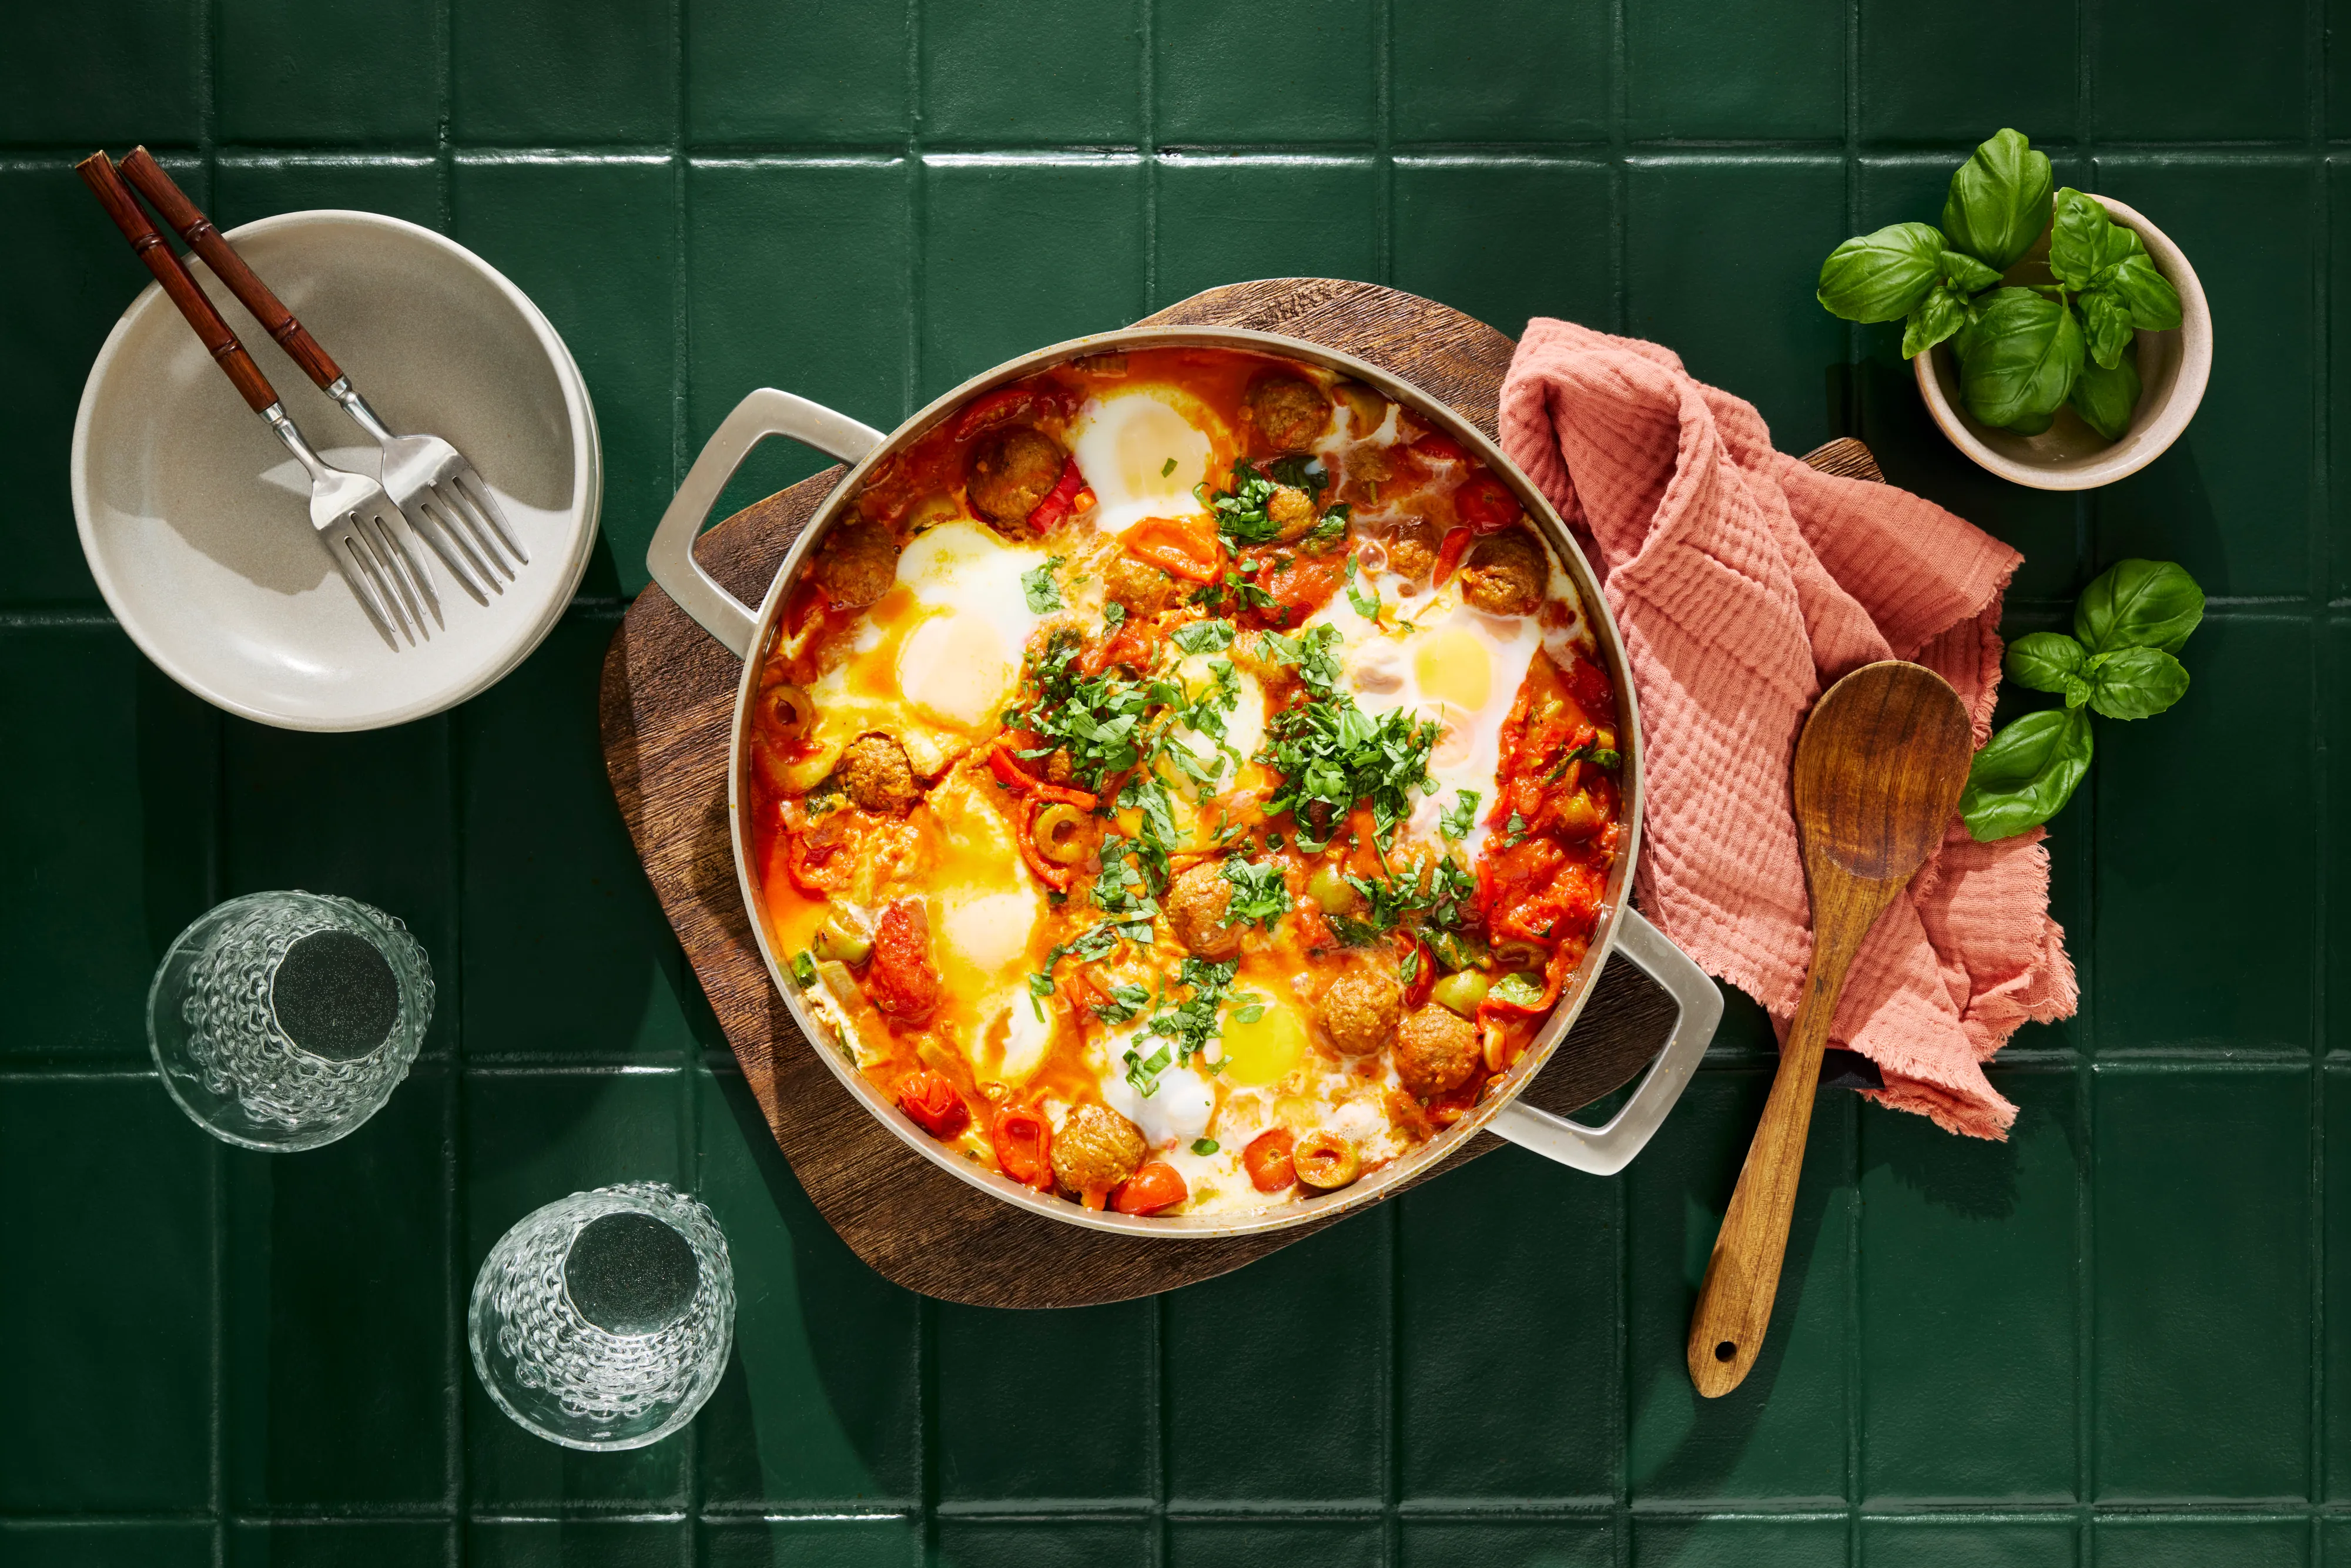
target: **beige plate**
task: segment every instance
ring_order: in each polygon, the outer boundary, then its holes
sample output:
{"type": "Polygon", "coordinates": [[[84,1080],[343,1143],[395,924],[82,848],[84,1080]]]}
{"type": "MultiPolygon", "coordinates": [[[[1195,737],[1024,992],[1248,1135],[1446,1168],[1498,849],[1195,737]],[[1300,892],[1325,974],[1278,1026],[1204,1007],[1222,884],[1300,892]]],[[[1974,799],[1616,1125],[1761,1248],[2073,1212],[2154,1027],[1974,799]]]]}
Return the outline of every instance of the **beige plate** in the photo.
{"type": "MultiPolygon", "coordinates": [[[[427,229],[378,214],[327,210],[273,215],[229,232],[237,248],[320,340],[397,434],[436,434],[455,444],[485,478],[532,557],[486,609],[465,596],[422,548],[447,622],[419,646],[391,649],[368,622],[308,526],[306,478],[266,425],[247,409],[156,285],[131,304],[102,349],[85,385],[71,450],[71,490],[81,543],[107,604],[143,652],[176,681],[222,709],[293,729],[359,731],[439,713],[487,687],[518,664],[552,628],[580,581],[595,539],[602,476],[595,417],[579,369],[550,323],[516,287],[470,251],[427,229]]],[[[188,266],[269,378],[288,412],[329,463],[375,476],[379,451],[287,358],[196,257],[188,266]]]]}

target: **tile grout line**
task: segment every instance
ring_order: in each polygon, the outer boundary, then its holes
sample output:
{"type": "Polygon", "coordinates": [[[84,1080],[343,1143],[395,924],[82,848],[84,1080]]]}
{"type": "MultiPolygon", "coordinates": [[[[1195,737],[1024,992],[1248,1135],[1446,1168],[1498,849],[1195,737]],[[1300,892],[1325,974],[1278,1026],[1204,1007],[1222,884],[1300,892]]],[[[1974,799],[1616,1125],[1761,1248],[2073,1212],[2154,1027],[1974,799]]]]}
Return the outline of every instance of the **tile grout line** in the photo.
{"type": "MultiPolygon", "coordinates": [[[[2326,956],[2331,925],[2330,881],[2320,870],[2331,863],[2333,830],[2327,809],[2333,770],[2326,720],[2336,696],[2335,638],[2323,621],[2312,629],[2311,726],[2317,741],[2311,758],[2314,814],[2313,893],[2314,951],[2319,960],[2311,965],[2311,1020],[2309,1076],[2310,1204],[2308,1218],[2309,1313],[2309,1387],[2306,1497],[2314,1504],[2325,1498],[2327,1485],[2326,1124],[2329,993],[2326,956]]],[[[2325,68],[2325,14],[2316,0],[2306,7],[2308,106],[2306,130],[2313,153],[2318,223],[2311,287],[2314,343],[2332,342],[2330,287],[2334,265],[2334,184],[2324,144],[2329,106],[2325,68]]],[[[2335,367],[2331,354],[2313,365],[2312,502],[2308,518],[2314,596],[2323,606],[2332,596],[2330,444],[2330,393],[2335,367]]],[[[2314,1563],[2325,1551],[2315,1511],[2311,1519],[2309,1550],[2314,1563]]]]}
{"type": "MultiPolygon", "coordinates": [[[[2074,1166],[2075,1200],[2074,1538],[2077,1560],[2086,1564],[2095,1561],[2096,1318],[2095,1285],[2096,1037],[2096,942],[2097,798],[2095,785],[2083,802],[2086,818],[2073,854],[2082,880],[2084,915],[2089,927],[2078,947],[2077,1007],[2081,1042],[2074,1070],[2078,1160],[2074,1166]]],[[[2091,172],[2085,176],[2096,184],[2095,74],[2091,64],[2099,33],[2098,0],[2084,0],[2075,18],[2075,136],[2091,172]]],[[[2097,503],[2085,492],[2074,504],[2075,584],[2084,583],[2096,558],[2097,503]]]]}

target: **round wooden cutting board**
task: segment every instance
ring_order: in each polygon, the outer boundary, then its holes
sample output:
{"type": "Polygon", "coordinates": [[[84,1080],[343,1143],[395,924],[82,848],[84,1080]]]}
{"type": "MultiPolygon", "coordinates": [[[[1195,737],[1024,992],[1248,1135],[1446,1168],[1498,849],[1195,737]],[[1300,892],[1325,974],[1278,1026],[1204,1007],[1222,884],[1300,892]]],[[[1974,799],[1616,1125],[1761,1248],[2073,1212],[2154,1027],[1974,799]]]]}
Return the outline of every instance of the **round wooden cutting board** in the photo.
{"type": "MultiPolygon", "coordinates": [[[[1138,1239],[1059,1224],[996,1200],[914,1155],[851,1097],[798,1030],[773,988],[751,936],[732,860],[724,779],[738,662],[651,585],[633,602],[606,656],[599,706],[607,768],[634,844],[778,1144],[815,1207],[861,1259],[891,1281],[928,1296],[973,1304],[1033,1308],[1085,1305],[1155,1293],[1220,1274],[1297,1241],[1335,1219],[1268,1234],[1217,1239],[1138,1239]]],[[[1490,435],[1513,340],[1457,310],[1392,289],[1359,283],[1293,277],[1207,290],[1146,319],[1143,325],[1227,325],[1289,334],[1369,360],[1447,402],[1490,435]]],[[[1525,1092],[1531,1103],[1564,1114],[1628,1082],[1665,1042],[1674,1013],[1666,994],[1624,959],[1612,957],[1579,1021],[1525,1092]]],[[[707,531],[696,557],[737,598],[757,605],[794,537],[847,470],[837,466],[755,504],[707,531]]],[[[1865,448],[1842,441],[1809,459],[1832,471],[1877,478],[1865,448]]],[[[1419,1178],[1424,1181],[1503,1145],[1482,1132],[1419,1178]]]]}

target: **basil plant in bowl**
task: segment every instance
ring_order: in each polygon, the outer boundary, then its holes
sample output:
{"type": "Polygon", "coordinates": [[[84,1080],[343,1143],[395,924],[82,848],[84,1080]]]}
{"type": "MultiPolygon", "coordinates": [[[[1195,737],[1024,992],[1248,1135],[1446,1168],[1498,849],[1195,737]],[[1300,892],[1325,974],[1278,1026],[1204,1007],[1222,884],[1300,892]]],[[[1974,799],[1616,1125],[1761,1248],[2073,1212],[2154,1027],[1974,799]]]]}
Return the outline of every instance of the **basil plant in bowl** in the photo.
{"type": "Polygon", "coordinates": [[[2036,487],[2067,489],[2108,483],[2154,459],[2188,424],[2210,372],[2210,321],[2203,294],[2183,254],[2145,218],[2121,203],[2055,185],[2049,160],[2015,130],[2001,130],[1954,173],[1939,223],[1901,222],[1844,242],[1823,265],[1816,298],[1834,315],[1861,323],[1903,322],[1903,348],[1936,421],[1969,456],[1997,474],[2036,487]]]}

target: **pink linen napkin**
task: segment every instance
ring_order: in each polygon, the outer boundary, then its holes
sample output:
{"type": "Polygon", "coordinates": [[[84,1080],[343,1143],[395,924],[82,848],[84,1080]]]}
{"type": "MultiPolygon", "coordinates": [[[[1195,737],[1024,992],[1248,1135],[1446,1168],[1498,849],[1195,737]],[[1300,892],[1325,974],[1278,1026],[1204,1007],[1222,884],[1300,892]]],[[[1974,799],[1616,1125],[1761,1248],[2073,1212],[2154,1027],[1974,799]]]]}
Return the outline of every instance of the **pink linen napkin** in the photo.
{"type": "MultiPolygon", "coordinates": [[[[2018,554],[1938,506],[1891,486],[1826,476],[1775,449],[1754,407],[1692,378],[1668,349],[1537,318],[1520,341],[1500,394],[1500,444],[1584,538],[1624,634],[1646,738],[1646,840],[1635,889],[1641,910],[1705,969],[1756,998],[1785,1038],[1811,950],[1808,902],[1789,789],[1794,740],[1816,696],[1852,667],[1890,656],[1914,660],[1945,675],[1970,708],[1979,745],[1988,736],[2003,651],[1996,625],[2018,554]]],[[[2074,975],[2048,908],[2048,864],[2041,830],[1993,844],[1976,844],[1956,819],[1942,847],[1872,931],[1853,967],[1830,1037],[1876,1061],[1886,1085],[1873,1097],[1970,1135],[2001,1139],[2017,1113],[1980,1070],[2022,1022],[2068,1016],[2078,1002],[2074,975]]]]}

